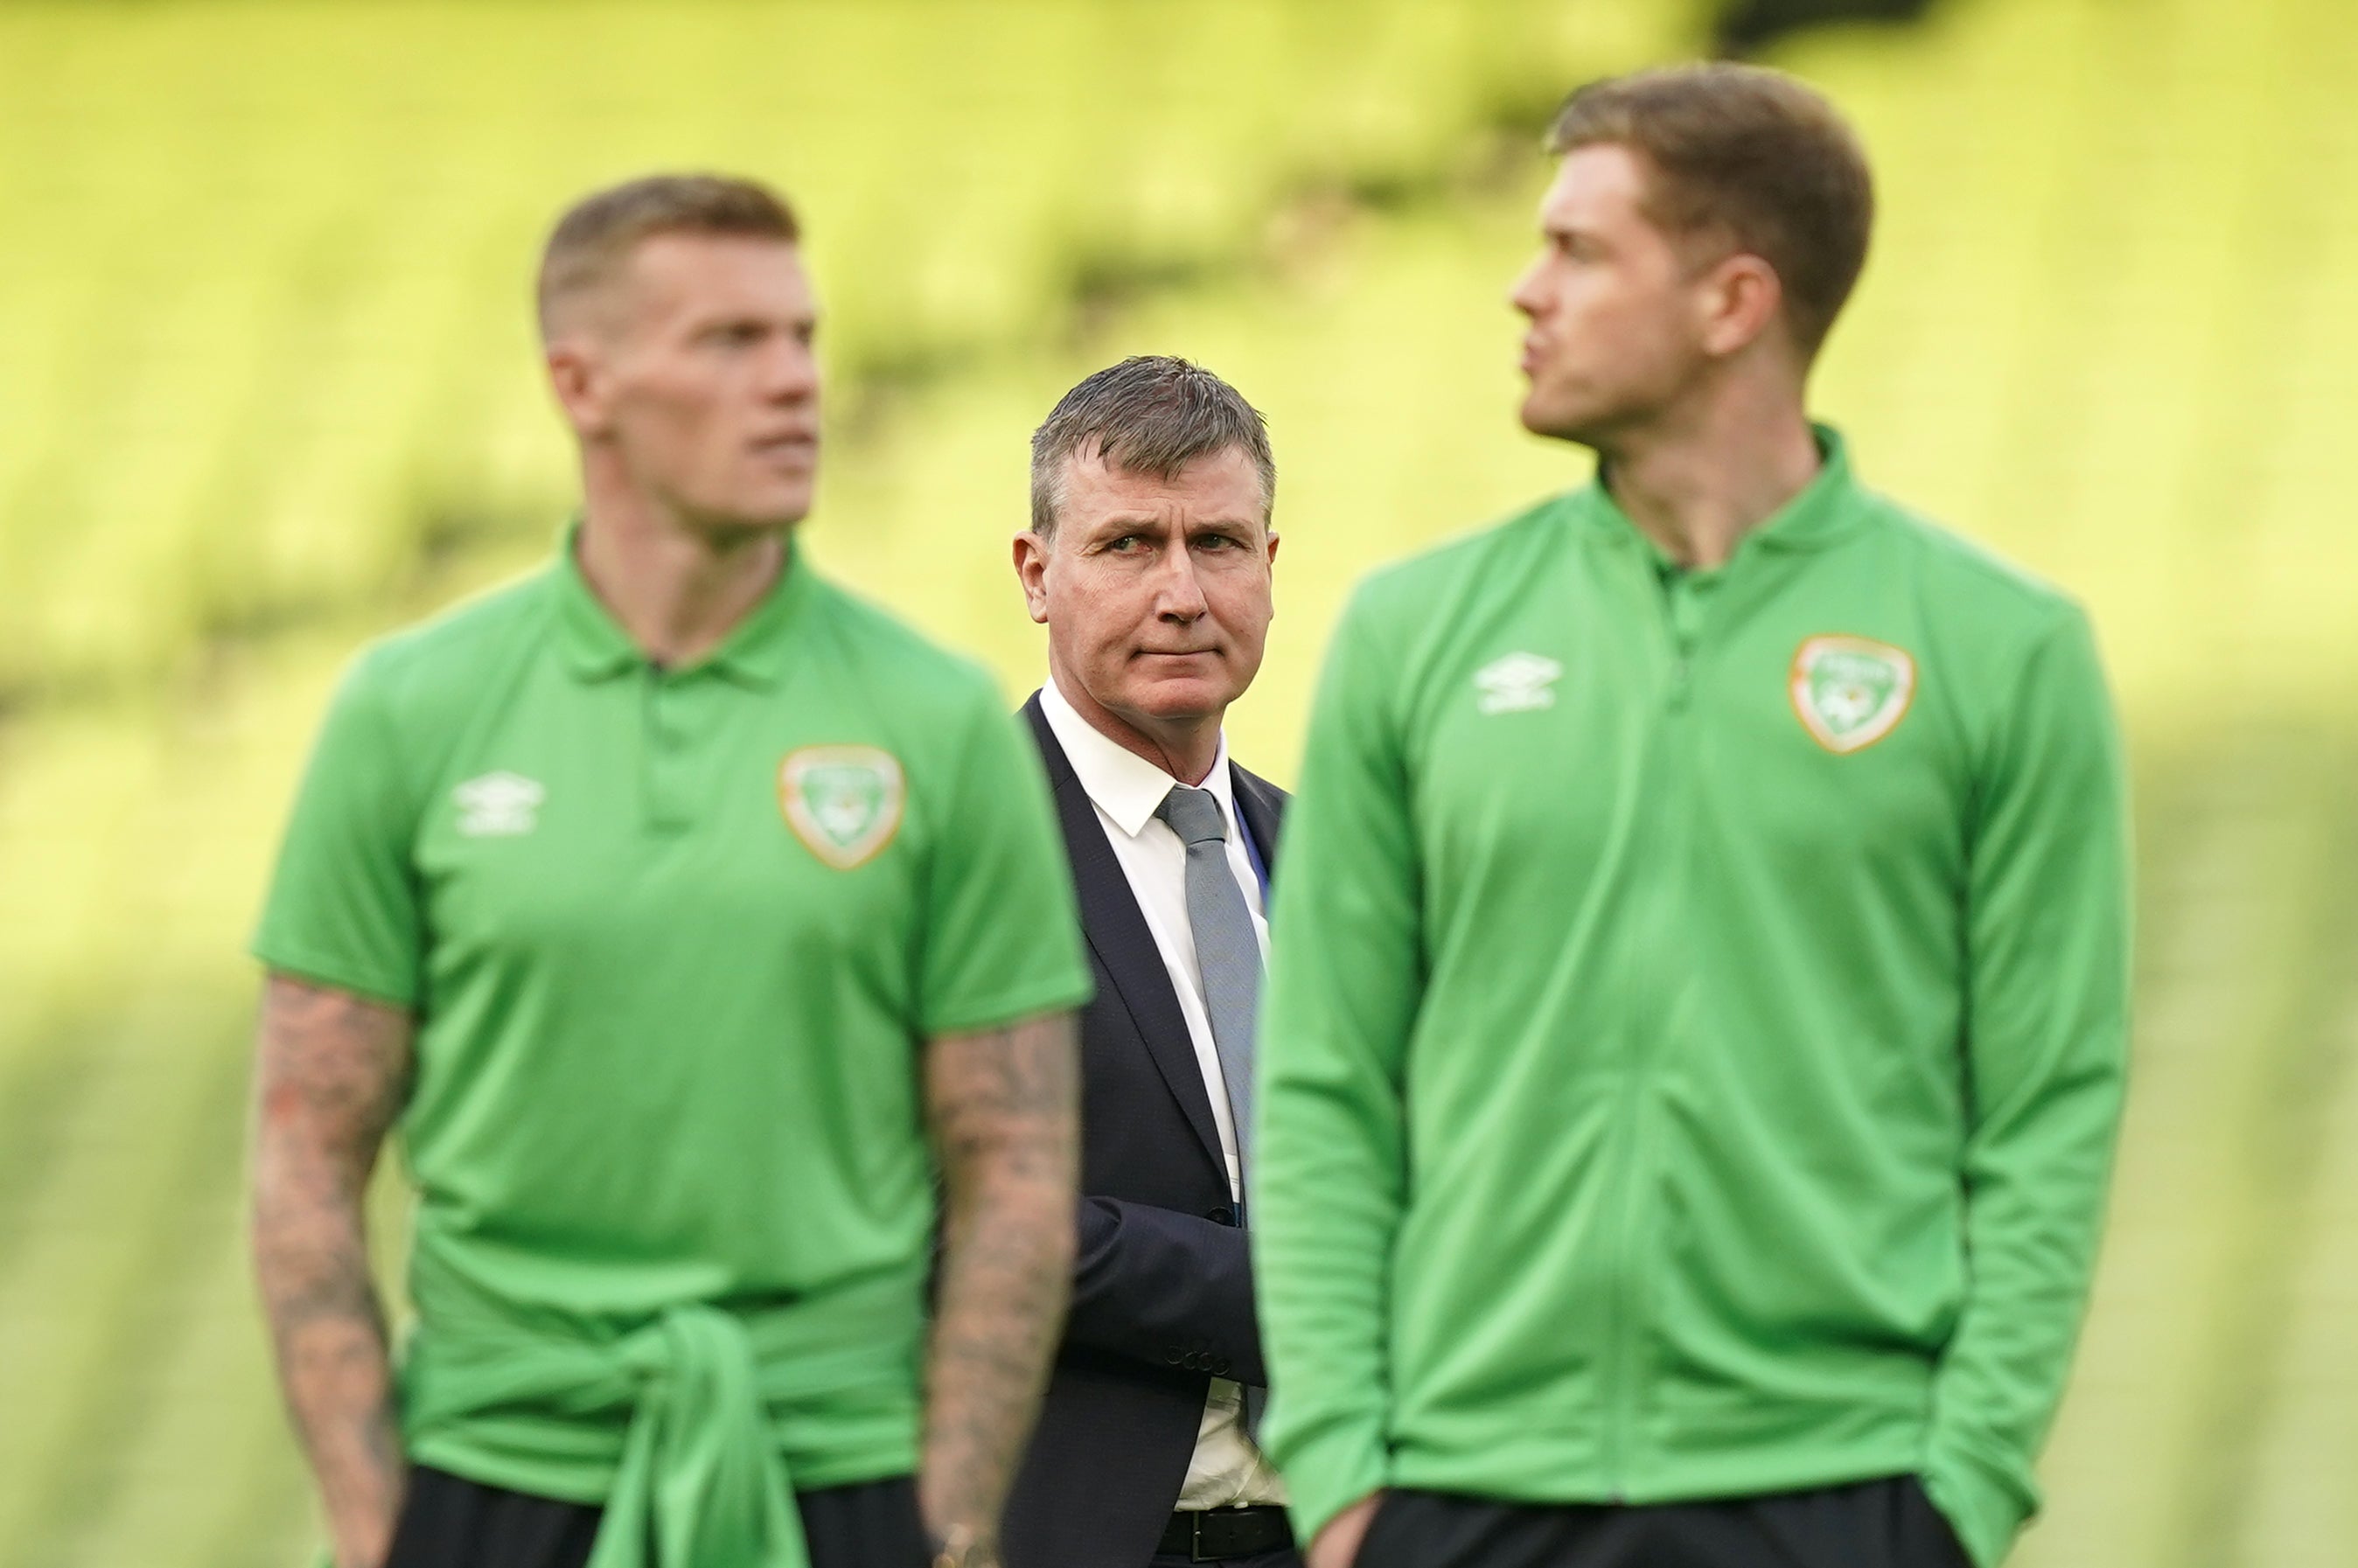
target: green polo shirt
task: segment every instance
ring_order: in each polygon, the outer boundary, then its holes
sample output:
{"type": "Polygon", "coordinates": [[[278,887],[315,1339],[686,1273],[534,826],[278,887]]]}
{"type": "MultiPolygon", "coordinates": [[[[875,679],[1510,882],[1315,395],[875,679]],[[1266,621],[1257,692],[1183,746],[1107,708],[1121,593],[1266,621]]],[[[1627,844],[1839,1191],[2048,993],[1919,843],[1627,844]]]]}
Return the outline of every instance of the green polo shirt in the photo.
{"type": "Polygon", "coordinates": [[[1823,471],[1715,571],[1677,571],[1595,484],[1375,577],[1356,596],[1336,635],[1317,700],[1276,894],[1253,1235],[1275,1396],[1266,1433],[1307,1534],[1350,1499],[1387,1484],[1536,1502],[1665,1501],[1749,1495],[1918,1473],[1980,1563],[1995,1563],[2036,1501],[2031,1463],[2057,1403],[2089,1284],[2123,1089],[2128,953],[2124,791],[2117,735],[2085,618],[2065,597],[1856,485],[1833,432],[1821,431],[1823,471]]]}
{"type": "Polygon", "coordinates": [[[921,1121],[920,1042],[1078,1005],[1088,994],[1065,860],[1039,762],[986,676],[817,578],[797,554],[758,609],[703,663],[667,670],[644,658],[591,594],[567,551],[545,571],[369,648],[336,696],[298,797],[254,950],[269,968],[402,1005],[416,1016],[416,1080],[399,1129],[417,1200],[410,1282],[419,1321],[404,1356],[405,1433],[414,1459],[495,1485],[580,1502],[606,1500],[620,1467],[673,1465],[712,1422],[758,1431],[796,1488],[875,1478],[913,1470],[935,1174],[921,1121]]]}

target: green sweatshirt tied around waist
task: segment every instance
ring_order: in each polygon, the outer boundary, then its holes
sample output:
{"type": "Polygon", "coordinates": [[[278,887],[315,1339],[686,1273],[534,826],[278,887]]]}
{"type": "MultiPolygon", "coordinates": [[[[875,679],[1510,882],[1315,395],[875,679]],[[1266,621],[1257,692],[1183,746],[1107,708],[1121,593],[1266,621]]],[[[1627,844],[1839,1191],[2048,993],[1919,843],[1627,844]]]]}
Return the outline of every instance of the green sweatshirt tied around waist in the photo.
{"type": "MultiPolygon", "coordinates": [[[[462,1311],[441,1311],[413,1337],[401,1376],[405,1441],[414,1460],[518,1489],[604,1503],[605,1514],[588,1568],[808,1568],[795,1491],[862,1477],[796,1476],[789,1456],[801,1428],[839,1429],[844,1408],[864,1408],[915,1385],[907,1347],[922,1339],[919,1303],[899,1277],[824,1296],[738,1310],[697,1302],[672,1307],[627,1327],[506,1306],[480,1294],[462,1311]],[[508,1434],[524,1434],[518,1448],[503,1447],[508,1434]]],[[[915,1410],[907,1399],[898,1441],[880,1431],[870,1478],[914,1470],[915,1410]]]]}

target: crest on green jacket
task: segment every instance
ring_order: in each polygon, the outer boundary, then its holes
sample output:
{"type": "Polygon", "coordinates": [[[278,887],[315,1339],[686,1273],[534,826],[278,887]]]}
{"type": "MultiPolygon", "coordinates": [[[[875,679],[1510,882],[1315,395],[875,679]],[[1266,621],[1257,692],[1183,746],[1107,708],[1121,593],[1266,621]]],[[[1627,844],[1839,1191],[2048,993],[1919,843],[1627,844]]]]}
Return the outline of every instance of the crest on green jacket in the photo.
{"type": "Polygon", "coordinates": [[[905,793],[903,772],[895,758],[881,749],[860,744],[805,747],[787,755],[780,765],[778,786],[783,815],[799,839],[822,861],[839,870],[850,870],[873,858],[889,844],[903,818],[905,793]]]}
{"type": "Polygon", "coordinates": [[[1856,752],[1885,737],[1899,723],[1911,703],[1917,674],[1912,657],[1901,649],[1866,638],[1847,635],[1823,635],[1807,638],[1795,652],[1789,686],[1792,705],[1803,726],[1819,743],[1837,754],[1856,752]]]}

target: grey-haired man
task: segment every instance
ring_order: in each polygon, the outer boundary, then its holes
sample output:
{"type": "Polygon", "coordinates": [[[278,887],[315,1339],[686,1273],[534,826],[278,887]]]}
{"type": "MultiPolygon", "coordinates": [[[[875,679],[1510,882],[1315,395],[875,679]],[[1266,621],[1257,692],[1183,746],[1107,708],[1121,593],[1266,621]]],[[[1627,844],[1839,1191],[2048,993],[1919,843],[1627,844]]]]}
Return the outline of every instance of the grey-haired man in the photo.
{"type": "Polygon", "coordinates": [[[1070,1317],[1032,1450],[1011,1497],[1002,1536],[1009,1568],[1134,1568],[1212,1560],[1253,1568],[1296,1566],[1281,1484],[1253,1439],[1265,1383],[1246,1237],[1253,1020],[1266,937],[1261,911],[1285,795],[1228,760],[1222,716],[1258,672],[1271,610],[1273,462],[1260,416],[1219,377],[1177,359],[1148,356],[1097,373],[1068,393],[1033,438],[1033,526],[1014,540],[1014,560],[1033,619],[1048,626],[1051,678],[1026,708],[1056,796],[1098,988],[1083,1020],[1085,1141],[1077,1263],[1070,1317]]]}

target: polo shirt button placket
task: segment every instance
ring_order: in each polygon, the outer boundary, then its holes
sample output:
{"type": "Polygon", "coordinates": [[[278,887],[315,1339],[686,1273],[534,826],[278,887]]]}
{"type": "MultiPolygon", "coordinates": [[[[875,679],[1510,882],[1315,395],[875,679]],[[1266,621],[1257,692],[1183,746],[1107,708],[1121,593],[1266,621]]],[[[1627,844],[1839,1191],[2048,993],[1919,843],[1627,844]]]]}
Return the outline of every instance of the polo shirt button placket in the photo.
{"type": "Polygon", "coordinates": [[[1719,571],[1705,573],[1683,572],[1672,578],[1667,585],[1667,604],[1672,646],[1672,660],[1668,690],[1668,707],[1672,713],[1684,713],[1692,698],[1694,664],[1701,638],[1706,598],[1721,580],[1719,571]]]}
{"type": "Polygon", "coordinates": [[[1671,600],[1671,661],[1666,700],[1668,708],[1672,714],[1682,713],[1687,708],[1691,693],[1694,640],[1689,616],[1682,612],[1687,601],[1682,583],[1673,585],[1671,600]]]}
{"type": "Polygon", "coordinates": [[[646,768],[645,826],[650,831],[667,834],[684,831],[690,824],[689,793],[686,786],[687,739],[682,721],[687,687],[676,675],[649,665],[642,738],[646,768]]]}

